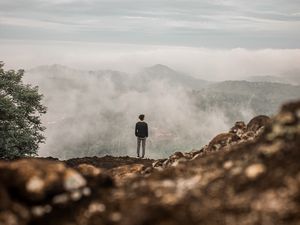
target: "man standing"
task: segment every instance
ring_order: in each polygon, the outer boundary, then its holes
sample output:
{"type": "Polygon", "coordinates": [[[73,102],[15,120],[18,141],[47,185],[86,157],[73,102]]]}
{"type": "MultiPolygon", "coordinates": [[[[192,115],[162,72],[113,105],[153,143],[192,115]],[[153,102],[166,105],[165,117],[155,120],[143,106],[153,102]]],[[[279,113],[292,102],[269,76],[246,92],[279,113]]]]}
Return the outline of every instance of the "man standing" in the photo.
{"type": "Polygon", "coordinates": [[[137,157],[140,157],[140,145],[142,141],[142,157],[140,158],[144,158],[145,152],[146,139],[148,136],[148,126],[146,122],[144,122],[144,117],[146,117],[142,114],[138,117],[140,121],[136,123],[135,130],[135,135],[137,138],[137,157]]]}

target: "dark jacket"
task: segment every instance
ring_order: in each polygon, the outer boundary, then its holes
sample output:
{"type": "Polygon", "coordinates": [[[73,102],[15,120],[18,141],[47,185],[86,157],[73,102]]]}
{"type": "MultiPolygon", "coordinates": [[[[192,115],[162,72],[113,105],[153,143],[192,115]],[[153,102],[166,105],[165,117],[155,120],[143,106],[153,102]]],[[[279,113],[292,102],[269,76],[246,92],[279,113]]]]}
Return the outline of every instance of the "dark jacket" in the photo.
{"type": "Polygon", "coordinates": [[[141,122],[137,122],[135,128],[135,136],[142,138],[148,137],[148,126],[146,122],[139,121],[141,122]]]}

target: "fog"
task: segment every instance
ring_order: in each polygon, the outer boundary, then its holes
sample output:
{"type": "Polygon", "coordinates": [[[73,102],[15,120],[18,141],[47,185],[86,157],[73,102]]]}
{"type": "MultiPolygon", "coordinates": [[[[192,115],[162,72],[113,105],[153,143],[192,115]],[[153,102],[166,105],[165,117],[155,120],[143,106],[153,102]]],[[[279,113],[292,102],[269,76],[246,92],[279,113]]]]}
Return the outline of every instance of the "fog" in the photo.
{"type": "MultiPolygon", "coordinates": [[[[43,122],[46,127],[46,143],[40,145],[39,154],[43,156],[50,156],[65,158],[110,154],[136,156],[136,140],[134,134],[134,127],[139,114],[144,113],[150,129],[146,156],[152,158],[166,157],[175,151],[189,151],[193,149],[199,149],[218,133],[226,131],[233,125],[233,118],[227,115],[234,115],[234,121],[243,120],[247,122],[257,113],[251,104],[253,95],[240,104],[235,104],[235,96],[227,108],[219,107],[217,102],[214,106],[206,105],[200,100],[195,103],[191,95],[192,89],[178,83],[173,83],[167,79],[151,78],[151,74],[146,75],[147,79],[142,78],[144,68],[158,63],[163,64],[196,78],[212,81],[239,79],[254,75],[259,76],[263,75],[282,76],[289,71],[300,71],[300,49],[214,49],[187,47],[127,45],[119,44],[73,43],[51,42],[47,43],[14,41],[7,41],[0,44],[0,57],[5,63],[7,69],[26,68],[25,81],[40,86],[40,91],[44,96],[44,103],[48,108],[47,114],[43,116],[43,122]],[[68,66],[49,66],[32,69],[40,65],[51,65],[55,63],[68,66]]],[[[272,102],[271,113],[275,112],[274,102],[272,102]]]]}
{"type": "Polygon", "coordinates": [[[300,49],[245,49],[241,48],[229,49],[219,49],[188,47],[153,45],[141,45],[119,44],[114,43],[108,44],[102,44],[90,42],[63,42],[45,41],[41,42],[37,41],[2,41],[0,44],[0,57],[6,64],[6,68],[22,68],[29,69],[40,65],[59,64],[65,65],[74,68],[90,70],[110,69],[128,72],[136,72],[147,66],[157,64],[162,64],[167,65],[177,70],[185,72],[195,77],[210,80],[220,80],[241,79],[248,76],[273,75],[277,76],[291,70],[300,70],[300,49]]]}
{"type": "MultiPolygon", "coordinates": [[[[136,139],[134,135],[134,128],[138,115],[142,113],[146,115],[146,121],[149,125],[149,137],[147,143],[147,157],[156,158],[165,157],[175,151],[187,151],[200,148],[217,133],[228,130],[231,125],[222,111],[216,108],[204,109],[195,106],[189,95],[190,91],[180,85],[171,84],[166,80],[151,79],[144,82],[138,78],[139,74],[132,75],[126,74],[115,74],[111,71],[99,71],[92,74],[86,71],[74,70],[59,66],[41,67],[25,74],[25,81],[40,86],[40,92],[44,94],[44,103],[48,108],[48,112],[43,118],[44,124],[47,128],[45,135],[47,139],[45,144],[40,145],[39,155],[44,156],[51,156],[64,158],[111,154],[116,155],[129,155],[134,156],[136,152],[136,139]]],[[[238,107],[244,117],[238,119],[249,119],[254,114],[238,107]]]]}

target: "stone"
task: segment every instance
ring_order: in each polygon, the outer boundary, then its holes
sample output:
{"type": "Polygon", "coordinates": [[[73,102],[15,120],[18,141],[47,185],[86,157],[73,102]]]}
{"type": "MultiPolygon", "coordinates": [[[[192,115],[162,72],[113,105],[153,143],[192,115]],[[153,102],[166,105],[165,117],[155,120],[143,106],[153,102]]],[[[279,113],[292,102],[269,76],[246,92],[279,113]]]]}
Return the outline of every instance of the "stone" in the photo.
{"type": "Polygon", "coordinates": [[[268,116],[262,115],[258,115],[260,116],[257,116],[250,120],[248,124],[247,125],[247,131],[251,131],[255,132],[261,128],[261,127],[265,127],[270,121],[270,118],[268,116]]]}
{"type": "Polygon", "coordinates": [[[71,169],[67,169],[65,174],[64,175],[64,180],[63,185],[66,190],[69,191],[75,190],[84,187],[86,185],[86,181],[80,174],[75,171],[71,169]]]}
{"type": "Polygon", "coordinates": [[[262,164],[259,163],[255,164],[254,164],[247,167],[245,171],[246,176],[251,179],[255,179],[256,178],[262,174],[266,171],[266,167],[262,164]]]}

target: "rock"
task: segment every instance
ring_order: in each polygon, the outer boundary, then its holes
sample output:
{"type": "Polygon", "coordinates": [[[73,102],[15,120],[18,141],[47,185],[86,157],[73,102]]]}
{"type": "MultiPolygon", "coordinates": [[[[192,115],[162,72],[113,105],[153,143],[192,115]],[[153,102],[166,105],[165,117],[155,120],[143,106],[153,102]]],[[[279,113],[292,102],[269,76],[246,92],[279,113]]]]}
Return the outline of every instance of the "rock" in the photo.
{"type": "Polygon", "coordinates": [[[7,163],[0,163],[0,181],[8,188],[12,188],[25,200],[36,202],[42,201],[50,197],[63,192],[72,190],[80,188],[85,186],[86,182],[84,178],[78,173],[74,169],[66,168],[63,163],[56,161],[51,161],[35,159],[22,159],[7,163]],[[11,179],[11,177],[15,177],[15,179],[11,179]]]}
{"type": "Polygon", "coordinates": [[[89,186],[92,188],[96,188],[100,186],[103,187],[110,187],[114,186],[114,181],[112,177],[108,174],[108,172],[103,169],[95,167],[95,166],[89,164],[83,163],[84,164],[80,164],[76,167],[73,167],[78,170],[89,183],[89,186]]]}
{"type": "Polygon", "coordinates": [[[1,205],[4,204],[9,211],[4,214],[0,220],[5,220],[7,224],[26,224],[31,218],[38,217],[42,217],[52,211],[52,208],[51,204],[55,204],[60,201],[62,202],[61,196],[66,196],[63,203],[69,203],[70,201],[79,200],[82,196],[82,190],[86,185],[86,181],[79,173],[72,169],[67,167],[62,163],[55,160],[51,160],[27,158],[13,161],[11,162],[0,162],[0,180],[4,190],[0,190],[1,200],[1,205]],[[5,190],[11,190],[7,194],[5,194],[5,190]],[[26,201],[26,205],[22,203],[26,201]],[[16,201],[16,196],[19,201],[16,201]]]}
{"type": "Polygon", "coordinates": [[[282,149],[283,149],[284,145],[285,144],[281,141],[275,141],[270,144],[268,143],[269,144],[264,144],[258,147],[258,151],[264,154],[264,155],[268,155],[269,156],[278,152],[282,149]]]}
{"type": "Polygon", "coordinates": [[[65,193],[64,193],[62,194],[61,194],[54,196],[53,200],[52,198],[52,203],[55,204],[65,204],[69,202],[70,201],[70,197],[69,194],[65,193]]]}
{"type": "Polygon", "coordinates": [[[47,205],[43,206],[36,206],[32,207],[31,211],[33,215],[33,216],[37,217],[41,217],[50,212],[51,212],[52,208],[50,205],[47,205]]]}
{"type": "Polygon", "coordinates": [[[203,152],[204,151],[204,147],[199,150],[195,150],[191,151],[192,157],[194,157],[194,156],[199,154],[203,152]]]}
{"type": "Polygon", "coordinates": [[[266,171],[266,169],[264,165],[262,164],[255,164],[248,166],[245,171],[246,176],[251,179],[254,179],[266,171]]]}
{"type": "Polygon", "coordinates": [[[150,174],[153,172],[153,167],[147,167],[140,172],[145,175],[150,174]]]}
{"type": "Polygon", "coordinates": [[[89,205],[88,210],[88,211],[90,214],[101,213],[105,212],[106,209],[105,205],[99,202],[93,202],[89,205]]]}
{"type": "Polygon", "coordinates": [[[152,167],[162,167],[164,162],[168,159],[160,159],[158,160],[157,160],[152,163],[152,167]]]}
{"type": "Polygon", "coordinates": [[[34,176],[33,177],[29,179],[29,180],[26,184],[26,190],[31,193],[35,193],[38,194],[42,192],[45,187],[45,183],[40,177],[34,176]]]}
{"type": "Polygon", "coordinates": [[[232,133],[233,133],[240,137],[246,132],[247,128],[244,122],[243,121],[240,121],[236,122],[234,126],[231,128],[229,132],[232,133]]]}
{"type": "Polygon", "coordinates": [[[180,152],[176,152],[168,158],[171,160],[175,160],[181,158],[185,157],[184,156],[184,153],[180,152]]]}
{"type": "Polygon", "coordinates": [[[129,179],[135,177],[136,175],[140,175],[145,168],[144,165],[140,164],[133,164],[131,165],[126,165],[115,168],[111,170],[111,173],[114,178],[118,183],[122,183],[123,182],[127,179],[129,179]]]}
{"type": "Polygon", "coordinates": [[[257,135],[259,133],[255,133],[252,131],[248,131],[242,134],[240,135],[242,136],[240,136],[243,141],[253,140],[257,135]]]}
{"type": "Polygon", "coordinates": [[[224,168],[228,170],[229,169],[233,167],[233,162],[231,161],[226,161],[223,165],[224,168]]]}
{"type": "Polygon", "coordinates": [[[235,142],[239,140],[240,139],[236,134],[230,133],[222,133],[213,138],[211,142],[209,143],[208,147],[208,151],[216,151],[229,144],[233,142],[235,142]]]}
{"type": "Polygon", "coordinates": [[[265,127],[270,121],[270,118],[269,117],[264,115],[259,115],[261,116],[257,116],[252,119],[251,119],[247,125],[247,131],[253,131],[255,134],[261,127],[265,127]]]}
{"type": "Polygon", "coordinates": [[[163,168],[166,168],[172,164],[173,160],[168,159],[164,161],[162,165],[163,168]]]}
{"type": "Polygon", "coordinates": [[[276,119],[280,124],[287,125],[292,124],[296,121],[296,117],[294,117],[293,113],[289,112],[283,112],[277,116],[276,119]]]}
{"type": "Polygon", "coordinates": [[[102,173],[104,172],[101,169],[89,164],[85,164],[85,163],[83,164],[79,164],[77,168],[80,173],[86,177],[96,177],[102,173]]]}

